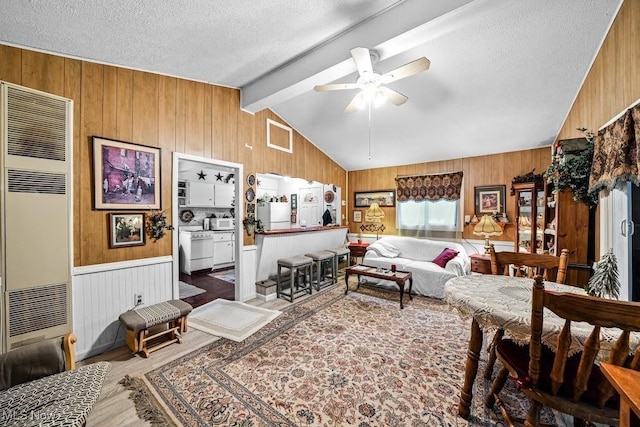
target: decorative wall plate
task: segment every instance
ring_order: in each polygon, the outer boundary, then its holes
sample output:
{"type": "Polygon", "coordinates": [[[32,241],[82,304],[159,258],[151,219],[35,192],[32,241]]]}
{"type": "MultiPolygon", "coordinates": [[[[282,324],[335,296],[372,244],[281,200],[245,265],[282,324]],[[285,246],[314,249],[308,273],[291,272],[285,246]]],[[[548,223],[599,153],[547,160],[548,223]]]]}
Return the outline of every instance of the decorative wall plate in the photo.
{"type": "Polygon", "coordinates": [[[253,189],[254,188],[248,188],[245,193],[245,197],[248,202],[252,202],[253,201],[255,197],[255,193],[253,189]]]}
{"type": "Polygon", "coordinates": [[[256,180],[255,175],[251,174],[247,176],[247,184],[251,186],[253,186],[254,185],[256,180]]]}
{"type": "Polygon", "coordinates": [[[326,203],[332,203],[334,200],[334,196],[335,198],[334,192],[330,191],[326,191],[324,194],[324,199],[326,203]]]}
{"type": "Polygon", "coordinates": [[[181,210],[179,216],[181,221],[186,222],[190,222],[194,217],[194,215],[192,211],[190,210],[181,210]]]}

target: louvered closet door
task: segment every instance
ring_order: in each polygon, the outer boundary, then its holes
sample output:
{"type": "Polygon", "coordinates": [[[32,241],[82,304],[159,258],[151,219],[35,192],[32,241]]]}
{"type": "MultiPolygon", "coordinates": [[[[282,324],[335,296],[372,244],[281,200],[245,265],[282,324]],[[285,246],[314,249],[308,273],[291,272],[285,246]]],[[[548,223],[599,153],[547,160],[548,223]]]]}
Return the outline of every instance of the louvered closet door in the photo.
{"type": "Polygon", "coordinates": [[[5,286],[5,337],[8,349],[33,340],[67,333],[71,328],[70,282],[71,278],[71,142],[71,120],[72,104],[70,100],[16,86],[2,83],[2,115],[3,187],[2,204],[3,282],[5,286]]]}

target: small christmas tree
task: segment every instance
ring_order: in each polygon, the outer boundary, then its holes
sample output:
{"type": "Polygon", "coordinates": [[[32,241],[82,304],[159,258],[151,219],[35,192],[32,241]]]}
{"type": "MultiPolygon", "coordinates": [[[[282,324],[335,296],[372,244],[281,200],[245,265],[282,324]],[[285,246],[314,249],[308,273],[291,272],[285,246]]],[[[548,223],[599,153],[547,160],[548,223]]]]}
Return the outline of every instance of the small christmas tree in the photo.
{"type": "Polygon", "coordinates": [[[603,298],[608,297],[614,299],[618,299],[619,295],[620,284],[618,278],[618,273],[617,260],[612,249],[609,249],[607,253],[603,255],[600,261],[596,265],[594,274],[590,279],[585,289],[589,295],[603,298]]]}

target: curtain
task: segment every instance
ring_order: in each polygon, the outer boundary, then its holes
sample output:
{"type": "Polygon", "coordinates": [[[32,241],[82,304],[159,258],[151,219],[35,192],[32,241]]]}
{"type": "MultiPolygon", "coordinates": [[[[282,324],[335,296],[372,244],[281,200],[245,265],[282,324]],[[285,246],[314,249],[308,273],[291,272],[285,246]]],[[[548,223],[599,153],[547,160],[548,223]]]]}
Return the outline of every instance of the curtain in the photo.
{"type": "Polygon", "coordinates": [[[589,192],[591,193],[606,189],[611,190],[621,181],[630,181],[638,185],[640,181],[639,175],[640,167],[640,147],[638,143],[640,139],[640,104],[628,110],[619,118],[609,125],[600,130],[594,140],[594,153],[589,182],[589,192]]]}
{"type": "Polygon", "coordinates": [[[462,184],[463,171],[451,173],[414,176],[405,176],[396,178],[396,193],[398,202],[413,200],[417,202],[426,200],[437,201],[442,199],[447,200],[456,200],[460,199],[462,184]]]}

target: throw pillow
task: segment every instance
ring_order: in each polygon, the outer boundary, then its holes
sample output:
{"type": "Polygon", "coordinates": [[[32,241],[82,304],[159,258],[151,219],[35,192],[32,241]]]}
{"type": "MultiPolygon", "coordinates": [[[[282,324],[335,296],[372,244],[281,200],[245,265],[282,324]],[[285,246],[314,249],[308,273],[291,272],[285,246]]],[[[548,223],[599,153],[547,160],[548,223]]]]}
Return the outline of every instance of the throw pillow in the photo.
{"type": "Polygon", "coordinates": [[[454,258],[458,255],[459,252],[449,248],[445,248],[432,262],[436,264],[443,268],[445,268],[446,265],[448,261],[454,258]]]}

